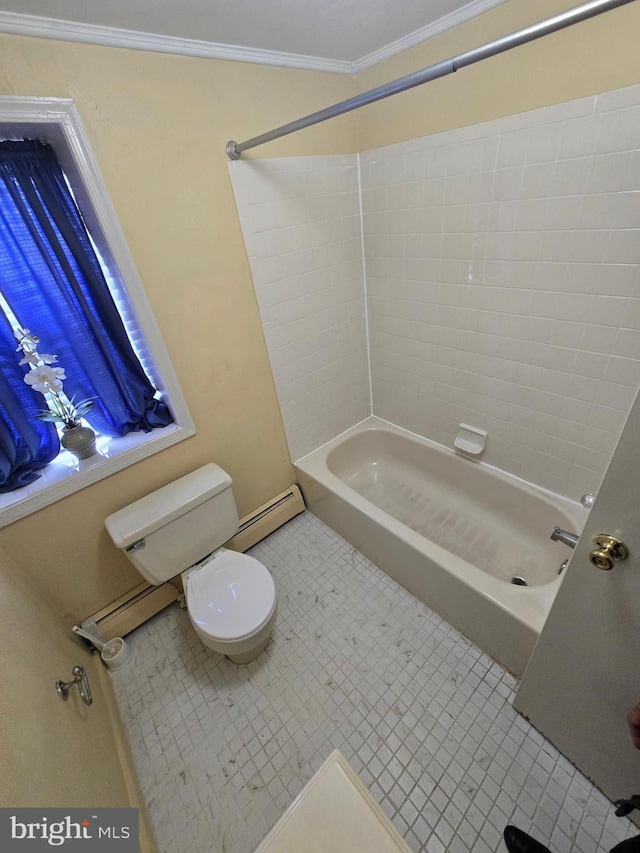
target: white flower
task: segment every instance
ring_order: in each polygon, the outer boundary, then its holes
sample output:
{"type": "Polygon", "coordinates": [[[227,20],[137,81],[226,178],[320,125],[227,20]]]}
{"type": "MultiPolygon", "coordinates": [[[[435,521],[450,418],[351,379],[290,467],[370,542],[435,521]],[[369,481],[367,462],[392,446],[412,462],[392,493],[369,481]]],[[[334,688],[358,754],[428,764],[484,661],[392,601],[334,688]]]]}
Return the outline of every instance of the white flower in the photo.
{"type": "Polygon", "coordinates": [[[93,406],[93,397],[75,403],[75,396],[69,400],[64,394],[62,381],[67,378],[63,368],[47,366],[57,362],[57,354],[37,353],[37,345],[40,339],[27,329],[18,328],[13,334],[19,341],[19,346],[16,351],[22,351],[23,355],[20,365],[29,365],[30,371],[23,377],[25,383],[46,397],[47,407],[34,416],[46,422],[60,422],[67,429],[77,426],[93,406]]]}
{"type": "Polygon", "coordinates": [[[37,336],[31,334],[29,329],[18,328],[14,333],[14,337],[19,341],[19,345],[16,349],[16,351],[22,350],[25,352],[35,351],[36,347],[40,340],[37,336]]]}
{"type": "Polygon", "coordinates": [[[19,363],[19,365],[29,364],[30,366],[34,367],[38,366],[40,361],[40,355],[36,352],[32,352],[30,353],[26,353],[19,363]]]}
{"type": "Polygon", "coordinates": [[[45,364],[52,364],[57,362],[57,355],[47,354],[41,354],[35,351],[31,352],[25,352],[25,355],[19,363],[21,365],[28,364],[34,367],[38,366],[42,362],[45,364]]]}
{"type": "Polygon", "coordinates": [[[43,365],[33,369],[24,376],[24,382],[43,394],[50,392],[58,392],[62,390],[62,380],[66,379],[66,374],[62,368],[53,368],[43,365]]]}

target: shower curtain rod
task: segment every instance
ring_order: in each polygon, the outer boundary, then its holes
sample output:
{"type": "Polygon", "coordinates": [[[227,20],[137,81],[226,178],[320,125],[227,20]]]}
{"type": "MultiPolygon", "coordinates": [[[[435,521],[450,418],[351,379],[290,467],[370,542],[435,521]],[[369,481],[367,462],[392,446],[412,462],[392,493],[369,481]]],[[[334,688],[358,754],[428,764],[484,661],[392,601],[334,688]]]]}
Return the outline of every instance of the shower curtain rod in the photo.
{"type": "Polygon", "coordinates": [[[593,0],[538,23],[408,75],[343,101],[240,143],[231,140],[227,143],[226,152],[230,160],[238,160],[243,152],[276,139],[398,93],[448,75],[462,68],[570,26],[635,0],[593,0]]]}

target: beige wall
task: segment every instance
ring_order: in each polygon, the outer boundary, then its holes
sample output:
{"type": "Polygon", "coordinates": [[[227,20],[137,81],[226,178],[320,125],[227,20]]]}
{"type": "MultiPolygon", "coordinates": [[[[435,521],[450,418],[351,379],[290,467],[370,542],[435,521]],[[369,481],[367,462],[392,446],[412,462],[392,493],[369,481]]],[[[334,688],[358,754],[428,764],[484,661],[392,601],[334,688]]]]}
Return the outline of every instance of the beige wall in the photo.
{"type": "MultiPolygon", "coordinates": [[[[102,677],[104,666],[87,651],[83,643],[69,633],[65,622],[33,584],[23,570],[0,548],[0,670],[3,686],[0,696],[0,750],[5,770],[0,776],[0,806],[28,807],[139,806],[142,800],[123,735],[114,718],[114,700],[102,677]],[[71,681],[74,665],[83,665],[88,672],[94,702],[89,708],[81,702],[77,689],[73,688],[66,703],[60,699],[55,689],[55,680],[71,681]]],[[[141,811],[142,849],[149,849],[146,816],[141,811]]]]}
{"type": "MultiPolygon", "coordinates": [[[[640,30],[640,4],[632,3],[464,69],[446,77],[358,110],[359,150],[371,149],[389,144],[626,86],[640,81],[637,35],[640,30]]],[[[365,91],[534,24],[579,5],[575,0],[510,0],[444,34],[402,53],[359,74],[357,78],[358,91],[365,91]]]]}
{"type": "MultiPolygon", "coordinates": [[[[241,516],[287,487],[295,479],[286,445],[227,168],[225,145],[230,137],[241,140],[353,94],[353,80],[344,76],[7,36],[0,38],[0,94],[70,98],[74,99],[196,425],[198,435],[5,528],[0,535],[8,551],[19,564],[31,567],[42,590],[56,602],[70,620],[80,620],[141,582],[125,557],[116,552],[103,527],[103,519],[114,510],[212,459],[231,473],[241,516]]],[[[260,155],[323,154],[355,150],[355,121],[350,115],[260,149],[260,155]]]]}

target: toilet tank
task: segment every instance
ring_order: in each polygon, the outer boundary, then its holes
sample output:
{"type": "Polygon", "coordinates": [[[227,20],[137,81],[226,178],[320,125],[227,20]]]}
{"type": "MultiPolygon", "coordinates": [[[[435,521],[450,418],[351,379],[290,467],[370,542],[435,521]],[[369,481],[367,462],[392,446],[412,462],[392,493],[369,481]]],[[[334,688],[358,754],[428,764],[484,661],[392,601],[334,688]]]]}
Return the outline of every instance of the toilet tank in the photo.
{"type": "Polygon", "coordinates": [[[231,487],[232,481],[229,475],[215,463],[211,463],[157,490],[110,515],[105,521],[105,525],[115,545],[124,551],[142,576],[151,584],[158,585],[183,571],[218,548],[238,531],[238,515],[231,487]]]}

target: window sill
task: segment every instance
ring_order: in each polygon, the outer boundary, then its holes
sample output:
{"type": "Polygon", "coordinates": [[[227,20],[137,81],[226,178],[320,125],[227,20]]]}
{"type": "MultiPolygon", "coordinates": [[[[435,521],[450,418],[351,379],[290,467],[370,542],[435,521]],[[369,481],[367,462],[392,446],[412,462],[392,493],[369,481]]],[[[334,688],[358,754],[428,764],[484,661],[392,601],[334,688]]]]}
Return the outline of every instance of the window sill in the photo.
{"type": "Polygon", "coordinates": [[[39,479],[28,485],[9,493],[0,494],[0,527],[3,527],[77,491],[195,434],[195,428],[173,424],[150,433],[136,432],[120,438],[98,437],[97,441],[98,453],[89,459],[79,460],[63,449],[58,457],[41,471],[39,479]]]}

